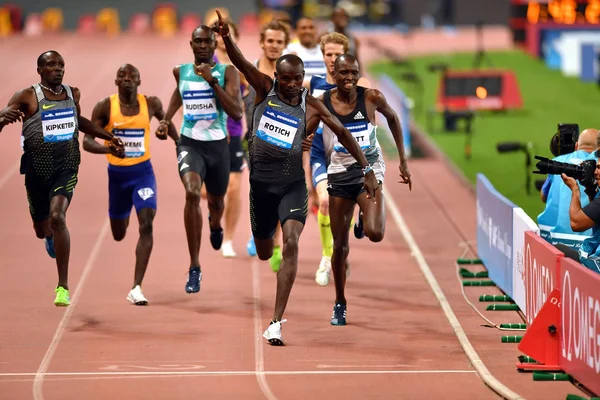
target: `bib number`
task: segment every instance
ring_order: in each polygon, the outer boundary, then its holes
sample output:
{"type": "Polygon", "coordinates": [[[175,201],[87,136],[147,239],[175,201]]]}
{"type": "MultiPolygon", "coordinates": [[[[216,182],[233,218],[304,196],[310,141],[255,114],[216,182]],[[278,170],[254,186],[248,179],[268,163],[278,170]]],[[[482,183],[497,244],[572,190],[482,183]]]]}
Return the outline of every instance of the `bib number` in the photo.
{"type": "Polygon", "coordinates": [[[145,137],[145,129],[113,129],[113,134],[122,140],[124,144],[125,154],[125,158],[134,158],[143,156],[145,153],[145,145],[144,141],[145,137]]]}
{"type": "MultiPolygon", "coordinates": [[[[367,150],[370,146],[370,132],[368,128],[368,122],[356,122],[358,123],[345,124],[344,126],[348,129],[363,151],[367,150]]],[[[347,149],[340,143],[338,142],[334,145],[334,150],[339,152],[348,153],[347,149]]],[[[337,136],[336,139],[337,142],[337,136]]]]}
{"type": "Polygon", "coordinates": [[[76,129],[75,116],[75,112],[73,108],[65,108],[63,109],[53,109],[49,111],[42,111],[41,115],[42,129],[44,142],[48,142],[53,143],[67,141],[72,139],[76,129]]]}
{"type": "Polygon", "coordinates": [[[269,143],[285,149],[291,149],[299,125],[300,119],[277,111],[267,106],[261,117],[257,131],[257,137],[269,143]]]}
{"type": "Polygon", "coordinates": [[[194,90],[184,91],[182,97],[184,109],[184,119],[188,121],[213,120],[217,119],[217,108],[216,99],[213,91],[209,89],[210,90],[194,90]]]}

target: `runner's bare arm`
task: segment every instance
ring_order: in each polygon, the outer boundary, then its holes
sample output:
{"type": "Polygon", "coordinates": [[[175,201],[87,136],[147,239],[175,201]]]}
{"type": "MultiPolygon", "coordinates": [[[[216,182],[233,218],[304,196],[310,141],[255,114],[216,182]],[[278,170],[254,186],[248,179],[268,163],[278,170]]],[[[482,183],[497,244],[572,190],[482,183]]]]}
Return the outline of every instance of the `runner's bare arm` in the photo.
{"type": "Polygon", "coordinates": [[[173,73],[176,83],[176,85],[171,97],[169,103],[167,110],[164,116],[160,121],[159,125],[155,133],[156,136],[162,139],[166,138],[167,134],[172,137],[173,133],[171,132],[176,130],[171,120],[177,111],[183,104],[180,92],[179,91],[179,85],[180,65],[173,68],[173,73]]]}
{"type": "Polygon", "coordinates": [[[31,89],[28,88],[15,93],[8,103],[6,107],[0,111],[0,133],[6,125],[19,121],[23,122],[25,120],[26,114],[29,114],[27,104],[28,106],[28,101],[27,101],[30,96],[31,89]]]}
{"type": "MultiPolygon", "coordinates": [[[[108,124],[110,117],[110,102],[108,98],[104,98],[96,104],[92,112],[91,122],[102,128],[108,124]]],[[[110,153],[109,147],[102,143],[98,143],[92,135],[85,133],[83,141],[83,149],[89,153],[98,154],[106,154],[110,153]]]]}
{"type": "Polygon", "coordinates": [[[169,102],[169,104],[163,120],[171,121],[173,117],[182,105],[182,100],[181,95],[179,91],[179,86],[180,66],[176,66],[173,70],[173,74],[176,82],[176,85],[169,102]]]}
{"type": "Polygon", "coordinates": [[[235,43],[231,39],[229,35],[229,26],[224,21],[217,9],[218,20],[212,30],[221,35],[226,48],[227,53],[232,63],[246,78],[249,83],[256,91],[256,104],[263,101],[271,88],[273,84],[273,80],[268,76],[260,71],[250,62],[245,58],[235,43]]]}
{"type": "Polygon", "coordinates": [[[373,89],[368,89],[366,92],[366,99],[375,106],[375,110],[381,113],[385,117],[387,121],[396,144],[400,160],[400,164],[399,169],[402,182],[409,185],[409,190],[412,189],[411,175],[407,165],[402,128],[397,114],[388,103],[384,95],[379,90],[373,89]]]}
{"type": "Polygon", "coordinates": [[[200,74],[209,84],[213,90],[217,99],[221,105],[226,114],[235,120],[240,121],[243,113],[241,96],[240,92],[239,73],[233,66],[227,66],[225,73],[225,88],[220,86],[217,79],[213,77],[210,66],[208,64],[204,64],[197,68],[197,70],[200,74]]]}
{"type": "MultiPolygon", "coordinates": [[[[155,117],[158,121],[162,121],[165,117],[166,114],[163,108],[161,100],[155,96],[147,96],[147,101],[151,115],[151,117],[155,117]]],[[[167,132],[168,136],[172,138],[175,143],[179,140],[179,135],[173,124],[171,123],[167,132]]],[[[166,134],[165,137],[158,137],[164,140],[166,138],[166,134]]]]}
{"type": "Polygon", "coordinates": [[[117,140],[122,148],[123,143],[110,132],[108,132],[81,115],[80,98],[81,94],[78,88],[73,87],[72,90],[77,109],[79,130],[87,134],[89,134],[95,137],[115,142],[115,145],[117,145],[117,140]]]}

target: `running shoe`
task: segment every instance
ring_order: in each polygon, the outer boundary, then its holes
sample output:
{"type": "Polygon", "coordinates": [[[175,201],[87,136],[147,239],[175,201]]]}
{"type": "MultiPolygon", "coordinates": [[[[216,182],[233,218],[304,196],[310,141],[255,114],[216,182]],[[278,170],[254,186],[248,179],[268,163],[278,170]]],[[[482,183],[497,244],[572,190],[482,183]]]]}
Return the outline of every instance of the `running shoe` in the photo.
{"type": "Polygon", "coordinates": [[[315,280],[318,285],[323,286],[327,286],[329,282],[331,274],[332,269],[331,262],[331,258],[329,257],[323,256],[320,263],[319,267],[315,275],[315,280]]]}
{"type": "Polygon", "coordinates": [[[280,246],[276,246],[273,251],[273,256],[269,259],[269,263],[273,272],[277,273],[279,271],[282,259],[282,251],[280,246]]]}
{"type": "Polygon", "coordinates": [[[191,267],[188,274],[188,280],[185,289],[187,293],[196,293],[200,291],[200,283],[202,279],[202,273],[199,267],[191,267]]]}
{"type": "Polygon", "coordinates": [[[281,324],[287,321],[285,318],[284,320],[275,322],[276,321],[272,321],[267,329],[263,334],[263,337],[268,340],[269,343],[274,346],[283,346],[284,344],[282,337],[282,329],[281,324]]]}
{"type": "Polygon", "coordinates": [[[56,258],[55,250],[54,246],[54,242],[53,237],[47,237],[43,240],[45,240],[45,247],[49,256],[54,259],[56,258]]]}
{"type": "Polygon", "coordinates": [[[228,258],[233,258],[237,256],[237,255],[233,248],[232,243],[231,241],[228,241],[224,242],[221,248],[222,254],[223,257],[228,258]]]}
{"type": "Polygon", "coordinates": [[[221,227],[215,230],[214,230],[210,227],[210,223],[211,217],[209,213],[208,220],[209,220],[210,240],[211,244],[214,250],[218,250],[221,248],[224,234],[223,233],[223,228],[221,227]]]}
{"type": "Polygon", "coordinates": [[[363,215],[362,211],[358,213],[360,214],[359,215],[357,223],[355,223],[354,228],[354,234],[357,239],[361,239],[365,237],[365,235],[363,227],[363,215]]]}
{"type": "Polygon", "coordinates": [[[136,305],[147,305],[148,301],[143,294],[139,285],[137,285],[128,293],[127,300],[136,305]]]}
{"type": "Polygon", "coordinates": [[[58,307],[66,307],[70,305],[70,300],[69,293],[68,289],[63,288],[62,286],[58,286],[55,290],[56,296],[54,302],[54,304],[58,307]]]}
{"type": "Polygon", "coordinates": [[[337,326],[341,326],[346,325],[346,308],[347,308],[345,304],[338,303],[334,306],[333,310],[333,314],[331,320],[331,325],[337,326]]]}
{"type": "Polygon", "coordinates": [[[247,252],[250,257],[253,257],[257,255],[257,253],[254,238],[252,235],[248,242],[246,248],[247,248],[247,252]]]}

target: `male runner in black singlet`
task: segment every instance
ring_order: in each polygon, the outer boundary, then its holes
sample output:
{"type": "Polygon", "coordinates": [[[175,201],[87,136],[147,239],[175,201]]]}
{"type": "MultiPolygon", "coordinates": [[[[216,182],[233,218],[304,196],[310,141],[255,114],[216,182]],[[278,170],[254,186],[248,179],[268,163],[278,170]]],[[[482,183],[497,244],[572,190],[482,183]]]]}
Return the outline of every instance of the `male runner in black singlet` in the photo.
{"type": "Polygon", "coordinates": [[[45,239],[47,253],[56,260],[58,273],[55,302],[55,306],[68,306],[70,302],[68,280],[68,267],[70,251],[70,236],[66,224],[66,213],[72,199],[73,192],[78,180],[77,174],[80,162],[79,131],[110,141],[111,153],[124,158],[124,149],[122,141],[82,116],[79,102],[81,95],[79,89],[63,84],[65,62],[61,55],[55,51],[46,51],[37,58],[37,70],[41,81],[14,94],[6,108],[0,111],[0,132],[4,126],[19,120],[23,122],[22,135],[24,153],[21,160],[21,173],[25,175],[25,182],[30,212],[37,238],[45,239]]]}
{"type": "MultiPolygon", "coordinates": [[[[302,87],[304,76],[303,62],[299,57],[291,54],[280,57],[276,64],[275,80],[259,71],[252,63],[246,60],[229,36],[229,28],[217,10],[219,19],[213,28],[223,39],[231,61],[245,77],[256,92],[252,129],[248,142],[250,173],[250,205],[251,223],[258,256],[262,260],[268,260],[273,252],[274,243],[273,239],[278,219],[281,223],[283,234],[283,261],[277,275],[277,290],[274,314],[268,329],[262,335],[273,345],[283,345],[281,330],[282,317],[296,276],[298,256],[298,244],[308,210],[308,196],[302,160],[302,143],[307,131],[313,132],[320,121],[330,128],[363,168],[369,168],[366,158],[351,134],[326,108],[323,103],[308,94],[306,89],[302,87]]],[[[372,171],[367,172],[364,181],[365,190],[374,199],[379,186],[372,171]]]]}

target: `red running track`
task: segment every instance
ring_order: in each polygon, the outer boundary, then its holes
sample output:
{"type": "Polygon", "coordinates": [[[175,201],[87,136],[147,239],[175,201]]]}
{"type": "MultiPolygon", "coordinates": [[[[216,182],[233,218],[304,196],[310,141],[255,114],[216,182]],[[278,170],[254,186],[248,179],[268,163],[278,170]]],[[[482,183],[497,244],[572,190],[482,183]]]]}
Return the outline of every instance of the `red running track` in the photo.
{"type": "MultiPolygon", "coordinates": [[[[203,280],[201,293],[189,296],[184,290],[189,262],[183,222],[184,193],[178,177],[174,143],[152,140],[153,163],[157,174],[159,205],[154,228],[154,248],[144,283],[144,291],[151,305],[137,308],[125,300],[132,283],[137,226],[133,220],[125,240],[115,243],[108,228],[106,158],[83,152],[80,179],[68,217],[72,245],[70,278],[72,305],[66,309],[53,306],[56,269],[41,240],[35,238],[29,217],[22,177],[18,173],[20,127],[13,125],[3,131],[0,164],[0,187],[2,194],[0,237],[4,306],[0,310],[0,399],[94,399],[119,398],[184,399],[196,395],[213,399],[295,399],[339,397],[349,399],[415,399],[443,397],[449,399],[493,399],[499,397],[482,382],[463,350],[419,264],[400,229],[404,224],[389,213],[385,240],[378,244],[351,239],[351,273],[348,283],[348,327],[334,327],[329,324],[334,298],[333,284],[322,288],[313,281],[321,254],[316,221],[311,216],[302,236],[299,271],[285,317],[284,331],[285,347],[270,347],[261,336],[270,319],[274,303],[276,278],[267,263],[247,256],[244,248],[250,232],[248,216],[243,213],[234,243],[239,258],[225,259],[205,242],[201,249],[203,280]]],[[[406,220],[406,226],[425,256],[425,267],[432,270],[467,335],[492,373],[524,398],[562,399],[575,389],[565,382],[537,383],[515,371],[516,345],[500,344],[499,333],[481,327],[481,321],[465,303],[454,275],[453,261],[460,253],[458,241],[474,239],[474,198],[438,159],[413,160],[414,192],[394,182],[398,164],[390,158],[386,190],[406,220]],[[436,174],[443,190],[445,203],[437,204],[427,183],[429,174],[436,174]],[[444,213],[445,208],[457,219],[472,225],[461,233],[444,213]]],[[[142,71],[141,93],[160,96],[165,107],[173,88],[172,66],[191,59],[187,38],[122,37],[117,39],[69,36],[47,37],[34,39],[12,38],[2,42],[3,54],[14,54],[13,64],[5,63],[3,105],[14,92],[36,82],[35,58],[50,47],[62,53],[66,61],[65,83],[82,89],[82,112],[89,117],[95,102],[115,91],[114,76],[121,63],[132,63],[142,71]]],[[[256,56],[256,37],[246,39],[241,47],[256,56]]],[[[247,171],[242,189],[243,210],[247,210],[247,171]]]]}

